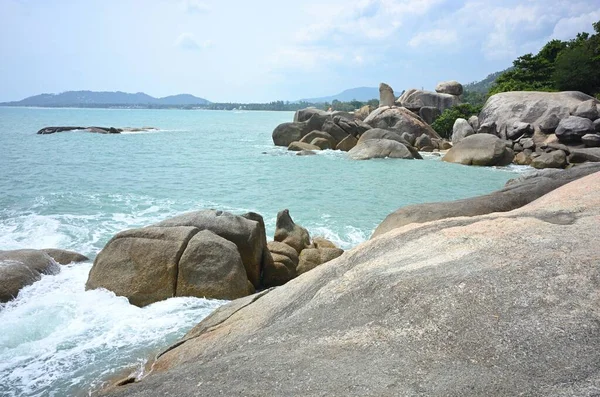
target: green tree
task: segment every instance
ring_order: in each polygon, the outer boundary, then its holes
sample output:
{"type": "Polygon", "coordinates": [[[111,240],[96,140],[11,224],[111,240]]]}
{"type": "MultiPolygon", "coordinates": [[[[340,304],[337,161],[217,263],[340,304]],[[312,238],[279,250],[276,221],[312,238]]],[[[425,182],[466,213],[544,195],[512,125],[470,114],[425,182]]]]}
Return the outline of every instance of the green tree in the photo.
{"type": "Polygon", "coordinates": [[[474,115],[478,115],[481,110],[482,106],[476,106],[466,103],[464,104],[456,105],[451,108],[445,110],[431,125],[431,126],[438,134],[444,138],[451,138],[454,122],[459,118],[463,118],[467,119],[474,115]]]}

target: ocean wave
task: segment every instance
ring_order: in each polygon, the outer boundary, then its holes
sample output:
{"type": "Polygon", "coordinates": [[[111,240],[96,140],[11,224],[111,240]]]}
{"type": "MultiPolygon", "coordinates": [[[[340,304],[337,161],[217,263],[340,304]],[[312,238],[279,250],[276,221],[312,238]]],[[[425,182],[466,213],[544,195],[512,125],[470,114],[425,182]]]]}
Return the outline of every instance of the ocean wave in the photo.
{"type": "Polygon", "coordinates": [[[0,309],[0,396],[60,396],[74,394],[76,390],[100,388],[107,378],[129,370],[138,371],[145,365],[146,359],[176,340],[225,301],[194,298],[173,298],[141,308],[130,305],[126,299],[106,290],[85,291],[84,286],[91,263],[64,266],[60,274],[53,276],[45,276],[38,282],[21,290],[17,298],[0,309]]]}

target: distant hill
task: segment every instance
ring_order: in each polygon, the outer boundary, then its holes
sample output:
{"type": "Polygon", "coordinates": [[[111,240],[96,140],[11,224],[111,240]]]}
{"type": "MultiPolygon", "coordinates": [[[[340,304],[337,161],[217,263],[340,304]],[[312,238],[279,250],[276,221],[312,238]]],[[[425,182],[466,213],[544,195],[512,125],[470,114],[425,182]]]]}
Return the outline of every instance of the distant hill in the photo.
{"type": "Polygon", "coordinates": [[[86,107],[119,106],[175,106],[198,105],[207,105],[212,103],[205,99],[188,94],[173,95],[161,98],[156,98],[144,93],[106,92],[82,91],[68,91],[58,94],[42,94],[29,97],[20,101],[0,103],[0,105],[9,106],[29,106],[52,107],[63,107],[82,106],[86,107]]]}
{"type": "Polygon", "coordinates": [[[336,95],[324,97],[302,99],[296,102],[323,103],[331,103],[334,99],[342,102],[348,102],[354,100],[365,102],[370,100],[379,98],[379,89],[376,87],[358,87],[356,88],[348,89],[336,95]]]}
{"type": "Polygon", "coordinates": [[[466,91],[482,93],[487,94],[493,84],[499,76],[503,73],[512,69],[512,67],[507,69],[497,72],[490,74],[484,79],[480,81],[476,82],[472,82],[464,85],[464,90],[466,91]]]}

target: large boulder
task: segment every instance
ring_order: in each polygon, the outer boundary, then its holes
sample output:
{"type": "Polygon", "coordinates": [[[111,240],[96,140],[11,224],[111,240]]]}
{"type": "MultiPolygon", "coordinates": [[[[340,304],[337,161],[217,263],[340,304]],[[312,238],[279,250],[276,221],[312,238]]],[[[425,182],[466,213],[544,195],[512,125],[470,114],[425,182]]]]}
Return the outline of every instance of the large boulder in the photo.
{"type": "Polygon", "coordinates": [[[307,230],[293,221],[289,213],[289,209],[284,209],[277,214],[276,224],[276,228],[273,240],[284,243],[295,249],[298,254],[304,249],[311,245],[310,236],[307,230]]]}
{"type": "Polygon", "coordinates": [[[514,154],[511,149],[507,148],[505,142],[494,135],[488,134],[475,134],[465,138],[452,147],[444,156],[442,160],[447,162],[458,163],[465,165],[492,166],[504,166],[510,164],[514,158],[514,154]]]}
{"type": "Polygon", "coordinates": [[[449,95],[459,96],[463,94],[463,85],[456,81],[452,80],[450,81],[446,81],[438,83],[435,89],[436,93],[451,94],[449,95]]]}
{"type": "Polygon", "coordinates": [[[281,146],[288,147],[292,142],[299,141],[308,133],[310,132],[309,128],[310,128],[306,122],[293,122],[289,123],[283,123],[277,126],[272,133],[272,137],[273,141],[276,146],[281,146]]]}
{"type": "Polygon", "coordinates": [[[260,285],[260,276],[262,265],[263,251],[267,250],[266,245],[266,233],[264,227],[264,223],[260,215],[252,213],[253,216],[241,216],[218,210],[206,210],[186,213],[163,221],[155,225],[158,227],[167,227],[190,226],[200,230],[208,230],[232,242],[237,246],[249,280],[257,289],[260,285]]]}
{"type": "Polygon", "coordinates": [[[534,158],[529,165],[537,169],[552,168],[564,168],[567,164],[567,157],[565,152],[561,150],[557,150],[547,153],[543,153],[539,156],[534,158]]]}
{"type": "Polygon", "coordinates": [[[438,93],[424,90],[410,89],[403,93],[396,102],[397,106],[405,107],[409,109],[420,109],[424,107],[432,107],[437,108],[441,113],[445,110],[461,103],[461,99],[457,96],[443,93],[438,93]]]}
{"type": "Polygon", "coordinates": [[[551,124],[548,120],[555,117],[559,120],[566,118],[583,102],[594,98],[582,93],[574,91],[554,92],[513,91],[493,95],[488,99],[479,115],[480,125],[495,123],[495,129],[494,133],[506,139],[505,133],[512,128],[515,122],[522,122],[531,124],[537,130],[542,122],[547,122],[544,133],[553,133],[551,124]]]}
{"type": "Polygon", "coordinates": [[[592,121],[586,118],[575,116],[570,116],[561,120],[556,129],[555,134],[559,140],[564,143],[580,143],[583,136],[594,132],[592,121]]]}
{"type": "Polygon", "coordinates": [[[60,272],[60,267],[49,255],[42,251],[29,249],[21,249],[23,250],[0,251],[0,303],[5,303],[15,298],[23,287],[30,285],[41,279],[43,274],[56,274],[60,272]]]}
{"type": "Polygon", "coordinates": [[[475,130],[473,128],[467,120],[462,118],[459,118],[455,120],[453,127],[452,142],[453,146],[458,143],[467,137],[475,134],[475,130]]]}
{"type": "MultiPolygon", "coordinates": [[[[388,130],[379,128],[374,128],[367,131],[362,135],[358,141],[357,145],[363,143],[368,140],[379,139],[386,139],[395,141],[400,143],[405,146],[410,152],[413,158],[418,159],[422,159],[421,155],[419,154],[417,149],[406,139],[401,136],[404,135],[410,138],[411,134],[405,133],[401,135],[397,132],[392,130],[388,130]]],[[[372,147],[377,146],[368,144],[364,147],[372,147]]],[[[416,140],[413,136],[412,140],[416,145],[416,140]]]]}
{"type": "Polygon", "coordinates": [[[96,258],[86,284],[86,289],[105,288],[120,296],[126,296],[133,305],[143,306],[175,296],[191,296],[232,299],[249,294],[261,285],[261,271],[271,259],[266,246],[266,235],[261,215],[252,213],[240,216],[220,211],[209,210],[186,213],[151,226],[120,232],[110,240],[96,258]]]}
{"type": "Polygon", "coordinates": [[[140,307],[176,296],[177,277],[179,260],[191,238],[198,232],[197,228],[189,226],[177,227],[150,227],[128,230],[119,233],[110,240],[96,258],[87,280],[86,289],[104,288],[113,292],[117,295],[127,297],[132,304],[140,307]]]}
{"type": "Polygon", "coordinates": [[[45,249],[40,250],[47,254],[55,260],[58,264],[65,265],[72,263],[76,263],[88,261],[89,258],[79,253],[73,251],[58,249],[51,248],[45,249]]]}
{"type": "Polygon", "coordinates": [[[364,244],[280,287],[224,305],[190,331],[182,340],[158,357],[148,377],[110,392],[111,397],[142,397],[175,394],[182,397],[223,395],[314,396],[372,395],[377,396],[592,396],[599,385],[598,348],[600,341],[598,281],[600,277],[598,220],[600,216],[600,173],[563,187],[518,210],[507,213],[444,220],[401,228],[364,244]]]}
{"type": "Polygon", "coordinates": [[[414,157],[410,150],[403,144],[395,140],[387,139],[369,139],[367,140],[359,141],[357,145],[348,152],[349,158],[356,160],[366,160],[376,158],[414,159],[414,157]]]}
{"type": "Polygon", "coordinates": [[[487,195],[447,202],[428,203],[405,206],[390,214],[385,219],[375,230],[371,238],[375,238],[392,230],[413,223],[424,223],[448,218],[477,216],[497,212],[507,212],[521,207],[566,184],[596,172],[600,172],[600,164],[591,164],[578,166],[567,170],[557,170],[551,169],[531,172],[507,183],[505,188],[487,195]]]}
{"type": "Polygon", "coordinates": [[[419,136],[423,134],[427,134],[432,138],[442,138],[433,129],[418,116],[406,108],[398,107],[380,107],[371,113],[364,121],[366,123],[370,125],[374,128],[393,129],[401,134],[407,132],[415,136],[419,136]]]}
{"type": "Polygon", "coordinates": [[[254,287],[249,281],[237,247],[234,243],[223,238],[208,230],[203,230],[194,235],[189,241],[179,260],[175,292],[174,296],[191,296],[230,300],[246,296],[254,292],[254,287]]]}
{"type": "Polygon", "coordinates": [[[384,83],[380,83],[379,89],[380,97],[380,107],[385,106],[393,106],[396,98],[395,97],[393,89],[388,85],[384,83]]]}

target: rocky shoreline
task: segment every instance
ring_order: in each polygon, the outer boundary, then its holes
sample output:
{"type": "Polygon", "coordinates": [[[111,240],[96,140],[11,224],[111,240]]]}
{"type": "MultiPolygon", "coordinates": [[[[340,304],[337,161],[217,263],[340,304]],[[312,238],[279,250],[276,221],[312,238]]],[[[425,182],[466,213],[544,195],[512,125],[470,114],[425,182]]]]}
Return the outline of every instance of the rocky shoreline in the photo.
{"type": "Polygon", "coordinates": [[[272,138],[275,146],[283,146],[302,155],[312,154],[316,151],[333,149],[348,152],[348,158],[359,160],[380,158],[420,159],[418,152],[449,151],[442,156],[444,161],[466,165],[491,166],[504,166],[509,164],[530,165],[535,168],[565,168],[573,164],[600,161],[600,101],[580,92],[510,92],[493,95],[488,99],[480,113],[467,119],[459,118],[454,123],[451,141],[444,139],[430,126],[443,111],[461,103],[462,85],[456,81],[440,82],[434,92],[414,89],[406,90],[397,100],[392,87],[382,82],[380,86],[380,106],[376,109],[366,106],[353,112],[327,112],[313,108],[297,111],[293,122],[281,124],[273,130],[272,138]]]}
{"type": "Polygon", "coordinates": [[[600,208],[600,164],[589,164],[566,170],[546,170],[509,182],[505,189],[487,196],[447,203],[448,210],[443,213],[441,204],[414,206],[405,210],[404,217],[416,214],[416,218],[402,220],[402,208],[369,241],[279,287],[230,302],[202,321],[181,340],[158,356],[149,375],[139,382],[132,378],[105,392],[109,396],[150,396],[168,394],[183,396],[208,395],[286,396],[293,395],[434,395],[468,396],[491,395],[584,395],[600,386],[596,352],[600,342],[598,281],[600,208]]]}

